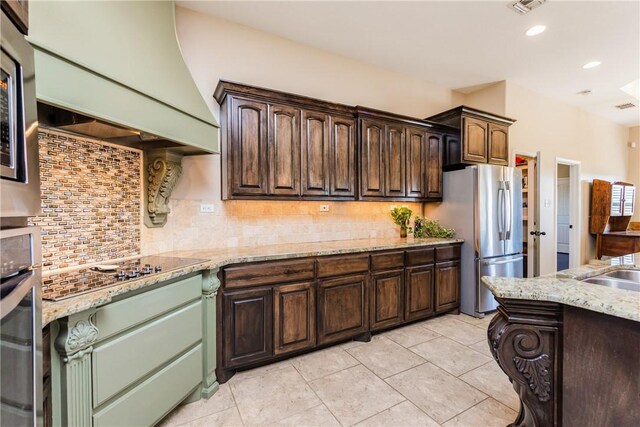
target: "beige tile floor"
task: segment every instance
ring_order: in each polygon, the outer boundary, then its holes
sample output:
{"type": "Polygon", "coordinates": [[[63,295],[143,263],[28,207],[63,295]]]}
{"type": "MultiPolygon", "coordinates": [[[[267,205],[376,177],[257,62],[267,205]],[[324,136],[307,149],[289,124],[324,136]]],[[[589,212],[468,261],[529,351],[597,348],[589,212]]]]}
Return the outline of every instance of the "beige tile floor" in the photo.
{"type": "Polygon", "coordinates": [[[179,407],[162,422],[161,427],[180,426],[468,426],[504,426],[515,420],[519,404],[518,398],[506,376],[491,357],[487,344],[486,331],[491,318],[477,319],[464,315],[447,315],[376,335],[369,343],[349,342],[266,366],[238,373],[211,398],[179,407]]]}

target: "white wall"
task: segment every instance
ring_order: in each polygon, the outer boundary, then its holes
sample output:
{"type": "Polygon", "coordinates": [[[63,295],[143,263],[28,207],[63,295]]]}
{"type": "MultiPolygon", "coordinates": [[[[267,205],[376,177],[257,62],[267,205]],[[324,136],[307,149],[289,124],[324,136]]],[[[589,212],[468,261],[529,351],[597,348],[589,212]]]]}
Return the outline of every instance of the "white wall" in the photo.
{"type": "MultiPolygon", "coordinates": [[[[626,181],[634,184],[640,195],[640,126],[639,126],[629,128],[628,147],[628,171],[626,181]],[[632,148],[630,143],[635,143],[636,147],[632,148]]],[[[634,212],[634,216],[632,217],[632,221],[636,222],[640,221],[640,196],[637,196],[636,208],[634,212]]]]}
{"type": "Polygon", "coordinates": [[[554,272],[556,232],[554,228],[555,197],[555,185],[556,159],[561,158],[580,161],[581,178],[581,260],[585,262],[593,257],[595,240],[588,232],[590,182],[595,178],[613,181],[626,179],[627,173],[627,146],[628,132],[627,127],[612,122],[578,108],[561,103],[507,81],[506,96],[506,114],[518,120],[510,129],[511,150],[539,151],[541,155],[539,166],[540,176],[540,229],[548,233],[541,241],[541,273],[554,272]]]}

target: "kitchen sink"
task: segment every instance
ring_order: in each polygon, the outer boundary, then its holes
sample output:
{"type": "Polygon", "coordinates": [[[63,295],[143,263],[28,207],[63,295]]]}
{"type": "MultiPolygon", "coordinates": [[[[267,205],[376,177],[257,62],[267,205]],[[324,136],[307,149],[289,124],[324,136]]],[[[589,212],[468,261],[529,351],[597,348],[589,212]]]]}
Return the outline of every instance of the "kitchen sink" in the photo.
{"type": "MultiPolygon", "coordinates": [[[[584,282],[608,287],[618,289],[630,290],[633,291],[640,292],[640,281],[626,280],[627,279],[612,277],[609,272],[608,274],[589,278],[582,280],[584,282]]],[[[624,272],[635,273],[634,271],[623,270],[621,271],[611,272],[614,273],[620,273],[624,272]]]]}
{"type": "Polygon", "coordinates": [[[620,279],[627,280],[640,283],[640,271],[636,270],[617,270],[605,274],[605,276],[620,279]]]}

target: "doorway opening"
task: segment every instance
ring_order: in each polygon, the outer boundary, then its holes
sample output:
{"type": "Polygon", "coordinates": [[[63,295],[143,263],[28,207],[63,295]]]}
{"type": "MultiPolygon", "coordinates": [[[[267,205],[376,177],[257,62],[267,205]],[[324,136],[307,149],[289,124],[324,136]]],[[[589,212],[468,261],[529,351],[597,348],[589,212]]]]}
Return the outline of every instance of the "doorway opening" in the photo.
{"type": "Polygon", "coordinates": [[[536,277],[540,275],[540,251],[539,210],[538,205],[539,183],[538,165],[539,161],[539,153],[523,152],[515,152],[515,158],[514,163],[516,168],[520,170],[522,175],[522,201],[523,253],[525,261],[523,267],[523,277],[536,277]]]}
{"type": "Polygon", "coordinates": [[[556,192],[555,215],[556,257],[556,271],[577,267],[580,259],[579,248],[579,209],[580,205],[579,196],[579,171],[580,163],[576,161],[564,159],[556,159],[556,192]]]}

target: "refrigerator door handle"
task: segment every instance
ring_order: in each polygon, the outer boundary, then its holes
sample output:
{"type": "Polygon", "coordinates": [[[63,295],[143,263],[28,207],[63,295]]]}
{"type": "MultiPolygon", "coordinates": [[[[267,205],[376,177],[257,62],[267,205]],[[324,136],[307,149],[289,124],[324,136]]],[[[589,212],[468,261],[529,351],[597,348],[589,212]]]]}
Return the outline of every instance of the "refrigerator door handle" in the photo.
{"type": "Polygon", "coordinates": [[[505,195],[504,182],[501,181],[499,184],[497,202],[498,200],[498,234],[501,241],[505,240],[505,228],[506,222],[505,217],[506,213],[505,202],[505,195]]]}
{"type": "Polygon", "coordinates": [[[513,222],[513,212],[511,192],[510,183],[506,182],[505,184],[506,188],[505,193],[507,201],[505,203],[505,210],[507,211],[506,220],[507,224],[505,227],[505,240],[511,240],[511,234],[513,222]]]}
{"type": "Polygon", "coordinates": [[[501,260],[482,260],[482,264],[485,265],[500,265],[513,263],[518,261],[523,260],[523,256],[518,256],[514,258],[505,259],[501,260]]]}

